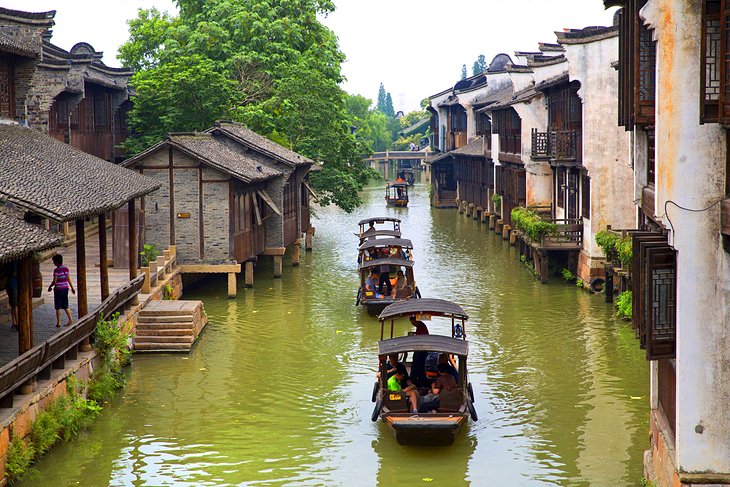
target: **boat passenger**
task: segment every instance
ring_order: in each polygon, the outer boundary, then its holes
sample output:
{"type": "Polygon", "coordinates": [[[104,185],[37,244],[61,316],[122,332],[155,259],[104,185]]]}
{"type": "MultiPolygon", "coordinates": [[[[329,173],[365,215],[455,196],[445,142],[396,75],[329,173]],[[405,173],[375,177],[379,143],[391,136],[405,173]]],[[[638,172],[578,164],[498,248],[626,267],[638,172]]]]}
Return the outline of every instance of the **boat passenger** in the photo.
{"type": "Polygon", "coordinates": [[[426,325],[423,321],[419,320],[417,320],[415,316],[412,316],[408,319],[410,319],[412,325],[416,327],[415,335],[428,335],[429,331],[426,325]]]}
{"type": "MultiPolygon", "coordinates": [[[[380,265],[380,271],[379,292],[382,294],[392,294],[392,287],[389,278],[390,267],[388,264],[380,265]],[[386,293],[384,289],[384,285],[387,291],[386,293]]],[[[381,254],[381,258],[387,258],[389,254],[387,249],[384,249],[381,254]]]]}
{"type": "MultiPolygon", "coordinates": [[[[395,372],[396,368],[398,364],[398,354],[390,354],[388,357],[388,361],[385,363],[387,378],[390,379],[395,372]]],[[[379,370],[376,375],[379,379],[381,374],[379,370]]]]}
{"type": "Polygon", "coordinates": [[[442,353],[439,357],[439,365],[443,364],[447,366],[449,370],[449,372],[453,375],[454,379],[458,382],[458,371],[456,367],[455,362],[453,358],[450,354],[442,353]]]}
{"type": "Polygon", "coordinates": [[[394,374],[390,378],[387,383],[388,391],[403,391],[409,397],[412,413],[418,413],[418,402],[417,391],[415,390],[415,386],[411,381],[408,375],[405,365],[399,362],[396,366],[394,374]]]}
{"type": "Polygon", "coordinates": [[[419,413],[423,413],[432,412],[440,408],[439,392],[446,391],[458,390],[458,386],[450,372],[446,364],[439,364],[438,367],[439,376],[431,387],[431,392],[425,396],[418,410],[419,413]]]}
{"type": "Polygon", "coordinates": [[[365,282],[365,290],[370,291],[376,294],[376,298],[378,295],[377,290],[379,278],[379,274],[377,270],[372,269],[370,273],[369,277],[365,282]]]}
{"type": "Polygon", "coordinates": [[[398,270],[396,279],[395,284],[393,288],[391,296],[395,298],[398,290],[405,289],[408,284],[406,279],[402,270],[398,270]]]}

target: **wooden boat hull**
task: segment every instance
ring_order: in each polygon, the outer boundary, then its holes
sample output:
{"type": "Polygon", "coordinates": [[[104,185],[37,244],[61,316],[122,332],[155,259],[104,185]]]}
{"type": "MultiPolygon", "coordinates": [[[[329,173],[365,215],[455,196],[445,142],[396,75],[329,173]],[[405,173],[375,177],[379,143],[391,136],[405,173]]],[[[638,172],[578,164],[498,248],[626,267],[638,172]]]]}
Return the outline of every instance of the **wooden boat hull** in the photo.
{"type": "Polygon", "coordinates": [[[386,199],[386,202],[388,206],[395,207],[407,207],[408,205],[408,200],[394,200],[386,199]]]}
{"type": "Polygon", "coordinates": [[[383,310],[386,307],[394,302],[393,298],[387,297],[389,298],[366,300],[362,301],[361,304],[366,307],[368,314],[372,316],[376,316],[380,314],[383,310]]]}
{"type": "Polygon", "coordinates": [[[466,416],[458,413],[451,414],[447,413],[427,414],[422,415],[399,413],[384,413],[381,418],[393,432],[398,443],[402,445],[437,446],[447,446],[452,445],[466,420],[466,416]]]}

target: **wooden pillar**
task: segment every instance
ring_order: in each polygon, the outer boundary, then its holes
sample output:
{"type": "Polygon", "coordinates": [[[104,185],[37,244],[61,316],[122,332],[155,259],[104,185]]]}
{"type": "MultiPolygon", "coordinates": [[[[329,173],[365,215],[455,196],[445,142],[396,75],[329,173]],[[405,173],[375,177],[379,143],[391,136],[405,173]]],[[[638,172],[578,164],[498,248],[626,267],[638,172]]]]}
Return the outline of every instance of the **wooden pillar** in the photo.
{"type": "Polygon", "coordinates": [[[228,272],[228,298],[235,298],[237,294],[237,290],[236,275],[238,275],[234,272],[230,272],[229,274],[228,272]]]}
{"type": "Polygon", "coordinates": [[[613,273],[606,267],[605,274],[605,285],[604,289],[605,291],[605,303],[613,303],[614,286],[613,277],[613,273]]]}
{"type": "Polygon", "coordinates": [[[101,212],[98,216],[99,224],[99,234],[100,256],[100,276],[101,298],[102,301],[106,299],[109,295],[109,280],[108,265],[107,244],[106,221],[106,214],[101,212]]]}
{"type": "Polygon", "coordinates": [[[488,222],[490,217],[489,212],[485,209],[483,209],[481,213],[481,222],[484,223],[488,222]]]}
{"type": "Polygon", "coordinates": [[[300,264],[301,246],[301,241],[299,238],[297,241],[296,240],[292,249],[292,266],[297,268],[300,264]]]}
{"type": "Polygon", "coordinates": [[[511,231],[509,237],[509,241],[511,246],[515,246],[517,237],[515,231],[511,231]]]}
{"type": "Polygon", "coordinates": [[[77,293],[78,313],[78,318],[85,316],[88,312],[88,300],[86,274],[86,260],[85,237],[85,232],[84,219],[82,218],[75,221],[76,229],[76,264],[77,284],[76,289],[77,293]]]}
{"type": "Polygon", "coordinates": [[[305,234],[305,251],[312,251],[313,245],[313,236],[315,232],[315,228],[310,226],[307,230],[305,234]]]}
{"type": "Polygon", "coordinates": [[[501,234],[502,230],[502,225],[503,223],[501,219],[497,219],[495,224],[495,228],[494,229],[496,233],[501,234]]]}
{"type": "Polygon", "coordinates": [[[496,221],[497,219],[495,214],[490,214],[489,219],[489,228],[490,230],[494,230],[496,225],[496,221]]]}
{"type": "Polygon", "coordinates": [[[283,262],[283,255],[275,255],[273,256],[274,266],[274,278],[281,278],[282,276],[283,262]]]}
{"type": "Polygon", "coordinates": [[[18,268],[18,322],[19,354],[23,354],[33,347],[33,318],[32,295],[32,257],[26,257],[20,261],[18,268]]]}
{"type": "Polygon", "coordinates": [[[246,288],[252,288],[254,283],[254,264],[251,260],[244,263],[244,284],[246,288]]]}
{"type": "Polygon", "coordinates": [[[137,275],[138,250],[137,233],[136,212],[134,198],[128,202],[128,225],[129,239],[129,277],[132,281],[137,275]]]}
{"type": "Polygon", "coordinates": [[[510,225],[503,225],[502,232],[502,239],[504,240],[508,240],[509,238],[511,228],[510,225]]]}

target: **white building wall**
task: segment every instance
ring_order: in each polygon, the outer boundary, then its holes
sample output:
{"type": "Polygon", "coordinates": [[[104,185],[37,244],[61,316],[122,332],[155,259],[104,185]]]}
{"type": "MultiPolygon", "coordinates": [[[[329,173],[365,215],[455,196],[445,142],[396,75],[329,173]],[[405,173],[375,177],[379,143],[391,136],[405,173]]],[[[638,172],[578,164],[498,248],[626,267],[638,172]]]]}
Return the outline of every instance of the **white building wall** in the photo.
{"type": "Polygon", "coordinates": [[[641,12],[657,38],[656,172],[656,212],[670,232],[670,242],[677,251],[677,388],[676,460],[679,471],[730,473],[730,417],[727,410],[730,403],[730,255],[723,250],[720,232],[720,211],[718,205],[707,211],[693,212],[679,209],[676,205],[699,210],[709,207],[724,197],[725,157],[725,130],[718,124],[699,125],[701,24],[701,0],[650,0],[641,12]]]}
{"type": "Polygon", "coordinates": [[[565,44],[570,80],[577,80],[582,84],[578,94],[583,104],[582,161],[591,179],[590,218],[584,221],[583,252],[591,259],[603,257],[602,251],[595,242],[595,235],[609,225],[615,228],[632,228],[635,223],[635,210],[633,202],[633,172],[630,164],[629,151],[630,136],[623,128],[617,125],[618,73],[610,64],[618,59],[618,35],[606,39],[582,44],[565,44]]]}

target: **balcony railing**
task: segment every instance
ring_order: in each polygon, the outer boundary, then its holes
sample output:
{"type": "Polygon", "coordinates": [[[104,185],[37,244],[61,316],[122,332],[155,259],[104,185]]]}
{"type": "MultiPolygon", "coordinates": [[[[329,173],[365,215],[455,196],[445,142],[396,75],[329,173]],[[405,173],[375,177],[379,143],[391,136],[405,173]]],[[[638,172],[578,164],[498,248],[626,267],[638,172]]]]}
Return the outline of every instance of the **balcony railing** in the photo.
{"type": "Polygon", "coordinates": [[[546,132],[540,132],[533,128],[532,133],[532,149],[531,154],[533,159],[551,159],[555,161],[576,161],[580,160],[581,148],[581,131],[577,129],[546,132]]]}
{"type": "Polygon", "coordinates": [[[556,225],[556,231],[542,237],[542,241],[540,243],[540,247],[547,248],[581,248],[583,241],[583,223],[581,219],[553,219],[548,221],[556,225]]]}

